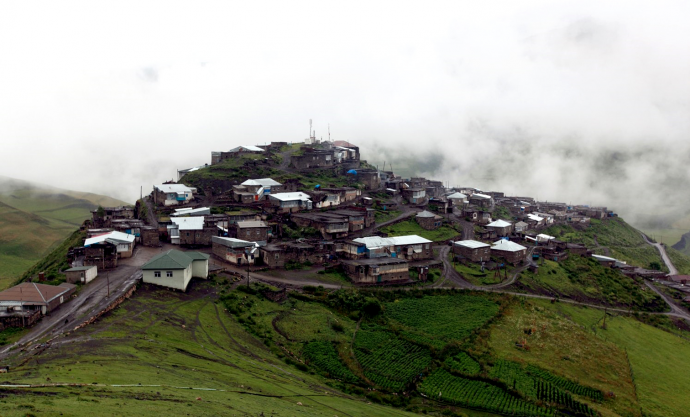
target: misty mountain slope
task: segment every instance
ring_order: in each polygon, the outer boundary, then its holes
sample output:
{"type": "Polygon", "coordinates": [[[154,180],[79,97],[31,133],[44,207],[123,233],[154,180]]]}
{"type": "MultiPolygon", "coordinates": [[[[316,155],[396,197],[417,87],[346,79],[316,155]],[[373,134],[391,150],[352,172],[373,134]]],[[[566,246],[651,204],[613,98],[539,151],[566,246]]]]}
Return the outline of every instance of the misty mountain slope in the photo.
{"type": "Polygon", "coordinates": [[[8,285],[71,233],[86,219],[91,216],[90,211],[95,209],[100,204],[106,206],[124,205],[124,202],[105,196],[59,189],[4,177],[0,177],[0,289],[4,289],[8,285]]]}

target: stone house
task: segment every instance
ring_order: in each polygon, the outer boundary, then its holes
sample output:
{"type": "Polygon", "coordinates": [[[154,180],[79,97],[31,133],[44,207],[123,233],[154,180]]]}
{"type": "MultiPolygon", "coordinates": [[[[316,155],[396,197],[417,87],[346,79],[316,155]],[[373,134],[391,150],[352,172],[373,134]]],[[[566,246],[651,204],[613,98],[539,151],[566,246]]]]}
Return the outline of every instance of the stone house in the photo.
{"type": "Polygon", "coordinates": [[[321,213],[298,213],[291,216],[291,220],[297,225],[301,227],[311,227],[319,230],[325,239],[333,239],[346,237],[348,235],[349,227],[349,222],[348,217],[331,212],[325,212],[321,213]]]}
{"type": "Polygon", "coordinates": [[[456,192],[446,196],[446,199],[454,206],[462,206],[465,204],[469,203],[469,199],[468,201],[467,195],[457,192],[456,192]]]}
{"type": "Polygon", "coordinates": [[[442,224],[443,218],[428,211],[424,210],[416,215],[415,218],[417,222],[423,229],[428,230],[434,230],[439,228],[442,224]]]}
{"type": "Polygon", "coordinates": [[[421,205],[427,202],[426,194],[426,190],[422,188],[405,188],[401,190],[402,197],[407,201],[412,204],[416,204],[421,205]]]}
{"type": "Polygon", "coordinates": [[[342,201],[341,200],[340,194],[323,191],[311,191],[306,193],[311,197],[313,208],[319,208],[317,209],[333,207],[340,205],[342,201]]]}
{"type": "Polygon", "coordinates": [[[338,194],[340,197],[340,202],[345,203],[353,201],[357,199],[361,194],[361,190],[353,187],[323,187],[319,190],[332,194],[338,194]]]}
{"type": "Polygon", "coordinates": [[[230,224],[228,228],[228,237],[254,242],[267,242],[270,228],[266,222],[262,221],[242,221],[232,224],[230,224]]]}
{"type": "Polygon", "coordinates": [[[486,228],[491,229],[495,231],[497,236],[500,237],[508,236],[512,233],[513,229],[513,224],[507,221],[499,219],[492,222],[486,225],[486,228]]]}
{"type": "Polygon", "coordinates": [[[305,210],[312,210],[312,202],[310,199],[309,195],[302,192],[291,192],[289,193],[283,193],[271,194],[269,198],[272,204],[278,213],[292,213],[305,210]]]}
{"type": "Polygon", "coordinates": [[[121,206],[119,207],[103,207],[102,213],[99,214],[99,210],[97,209],[91,211],[92,215],[92,225],[97,228],[100,227],[110,227],[110,223],[112,220],[125,219],[125,220],[134,219],[134,207],[121,206]]]}
{"type": "Polygon", "coordinates": [[[154,185],[152,194],[154,203],[158,205],[169,206],[185,204],[193,200],[196,189],[188,187],[183,184],[161,184],[159,185],[154,185]]]}
{"type": "Polygon", "coordinates": [[[381,185],[381,181],[379,173],[377,170],[361,169],[357,171],[357,181],[364,184],[365,188],[368,190],[375,190],[379,189],[381,185]]]}
{"type": "Polygon", "coordinates": [[[523,221],[518,221],[520,222],[515,223],[514,228],[515,233],[523,233],[527,231],[529,227],[528,223],[527,223],[523,221]]]}
{"type": "Polygon", "coordinates": [[[493,197],[485,194],[479,193],[475,193],[468,197],[469,203],[479,207],[490,209],[494,209],[494,201],[493,197]]]}
{"type": "Polygon", "coordinates": [[[83,266],[75,267],[65,270],[64,273],[66,277],[66,282],[73,284],[78,283],[86,284],[96,278],[98,272],[97,266],[93,265],[91,266],[83,266]]]}
{"type": "Polygon", "coordinates": [[[523,246],[505,239],[501,239],[493,243],[491,250],[492,255],[503,258],[506,262],[514,265],[524,261],[527,253],[527,248],[523,246]]]}
{"type": "Polygon", "coordinates": [[[212,253],[223,260],[238,265],[253,265],[256,259],[260,258],[259,246],[256,242],[252,242],[239,239],[214,236],[212,239],[212,253]]]}
{"type": "Polygon", "coordinates": [[[171,239],[171,243],[187,246],[210,246],[212,237],[218,235],[218,227],[207,223],[202,215],[197,217],[171,218],[173,224],[168,227],[168,232],[171,239]]]}
{"type": "Polygon", "coordinates": [[[309,262],[313,264],[322,263],[331,257],[326,246],[319,246],[301,242],[289,242],[291,243],[270,244],[260,248],[261,256],[264,263],[271,269],[282,268],[289,263],[304,263],[309,262]]]}
{"type": "Polygon", "coordinates": [[[239,146],[232,149],[226,152],[222,152],[213,151],[211,157],[211,165],[214,165],[223,161],[227,159],[234,158],[246,154],[264,154],[265,150],[259,147],[250,145],[244,146],[239,146]]]}
{"type": "Polygon", "coordinates": [[[473,262],[489,262],[491,256],[490,245],[476,240],[464,240],[462,241],[457,241],[453,243],[453,253],[473,262]]]}
{"type": "Polygon", "coordinates": [[[116,245],[105,240],[104,242],[91,244],[90,246],[84,248],[84,255],[83,266],[96,266],[101,269],[109,269],[116,268],[118,263],[118,258],[119,258],[116,245]]]}
{"type": "Polygon", "coordinates": [[[434,259],[433,251],[431,246],[433,242],[429,240],[416,235],[403,236],[383,238],[378,236],[372,236],[355,239],[351,242],[358,243],[363,243],[365,246],[363,257],[369,258],[390,257],[412,260],[434,259]]]}
{"type": "Polygon", "coordinates": [[[408,282],[410,280],[409,275],[409,265],[406,260],[394,258],[378,258],[374,259],[343,260],[341,264],[345,272],[355,284],[377,284],[400,283],[408,282]]]}
{"type": "Polygon", "coordinates": [[[172,249],[158,255],[154,257],[141,267],[143,274],[142,282],[180,290],[185,292],[192,277],[207,279],[209,270],[209,255],[204,253],[192,251],[183,252],[178,250],[172,249]]]}
{"type": "Polygon", "coordinates": [[[249,179],[238,185],[233,186],[233,199],[238,202],[245,203],[251,203],[261,201],[263,201],[268,195],[282,191],[282,184],[270,178],[262,178],[258,179],[249,179]]]}
{"type": "Polygon", "coordinates": [[[303,155],[295,155],[291,156],[290,165],[294,168],[300,170],[319,168],[329,168],[335,165],[334,151],[330,150],[318,149],[303,147],[304,151],[303,155]]]}
{"type": "Polygon", "coordinates": [[[375,223],[375,210],[370,208],[352,207],[334,210],[331,212],[343,216],[347,216],[349,223],[349,232],[357,231],[369,227],[375,223]]]}
{"type": "Polygon", "coordinates": [[[116,246],[117,253],[120,258],[128,258],[132,256],[135,245],[135,236],[133,235],[115,231],[114,231],[103,234],[94,236],[85,240],[84,246],[88,247],[92,245],[107,242],[116,246]]]}
{"type": "Polygon", "coordinates": [[[152,226],[143,226],[141,229],[141,245],[149,247],[156,247],[160,246],[160,239],[159,232],[157,228],[152,226]]]}

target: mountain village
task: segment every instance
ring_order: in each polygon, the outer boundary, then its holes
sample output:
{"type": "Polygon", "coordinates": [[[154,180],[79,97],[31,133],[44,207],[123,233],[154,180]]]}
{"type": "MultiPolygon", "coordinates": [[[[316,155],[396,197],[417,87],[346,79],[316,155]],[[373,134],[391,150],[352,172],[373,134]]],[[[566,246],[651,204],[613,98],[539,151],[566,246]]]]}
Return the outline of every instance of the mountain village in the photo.
{"type": "Polygon", "coordinates": [[[558,262],[573,256],[592,258],[631,277],[662,280],[683,291],[690,277],[633,266],[609,256],[599,255],[581,243],[542,233],[543,229],[562,223],[585,229],[593,219],[604,222],[618,215],[607,208],[542,201],[526,196],[508,196],[499,191],[486,191],[471,187],[450,187],[439,181],[423,178],[402,178],[391,170],[379,169],[360,159],[359,147],[346,141],[321,141],[312,135],[302,143],[272,142],[266,145],[238,146],[226,152],[211,152],[211,163],[178,171],[178,179],[157,184],[133,207],[99,207],[81,228],[87,233],[82,246],[71,248],[67,256],[71,267],[62,271],[66,279],[58,285],[46,285],[44,273],[0,293],[0,328],[30,326],[73,298],[86,296],[78,287],[90,287],[92,281],[107,280],[107,299],[93,310],[112,308],[111,293],[130,295],[138,281],[185,292],[193,279],[207,279],[210,274],[231,274],[236,281],[262,280],[286,288],[299,288],[305,285],[329,285],[329,281],[319,282],[317,274],[334,271],[354,286],[423,285],[496,290],[512,283],[523,270],[537,272],[544,259],[558,262]],[[484,273],[489,271],[502,280],[494,285],[473,286],[456,270],[455,265],[472,265],[484,273]],[[136,256],[136,273],[111,285],[110,277],[136,256]],[[401,225],[424,232],[445,231],[432,240],[416,234],[389,233],[401,225]],[[199,176],[225,165],[232,174],[231,181],[221,175],[199,176]],[[279,174],[284,180],[250,175],[267,171],[279,174]],[[434,283],[430,271],[435,269],[443,271],[434,283]],[[301,280],[300,275],[315,275],[317,279],[301,280]]]}

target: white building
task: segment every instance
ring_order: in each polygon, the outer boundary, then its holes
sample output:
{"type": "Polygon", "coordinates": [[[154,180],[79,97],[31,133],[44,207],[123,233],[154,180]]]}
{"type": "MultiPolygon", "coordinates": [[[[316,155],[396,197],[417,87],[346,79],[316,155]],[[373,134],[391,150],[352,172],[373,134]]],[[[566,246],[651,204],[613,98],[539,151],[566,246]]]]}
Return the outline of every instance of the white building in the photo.
{"type": "Polygon", "coordinates": [[[154,185],[153,197],[156,204],[162,204],[166,206],[185,204],[193,199],[193,195],[196,191],[196,188],[190,188],[183,184],[161,184],[159,185],[154,185]]]}
{"type": "Polygon", "coordinates": [[[208,278],[209,264],[209,255],[195,251],[184,252],[172,249],[158,255],[142,266],[143,276],[143,282],[163,286],[170,288],[186,291],[188,285],[192,278],[208,278]]]}
{"type": "Polygon", "coordinates": [[[92,237],[85,240],[84,246],[88,247],[95,244],[106,242],[116,245],[119,258],[127,258],[132,256],[136,237],[137,236],[117,231],[113,231],[92,237]]]}

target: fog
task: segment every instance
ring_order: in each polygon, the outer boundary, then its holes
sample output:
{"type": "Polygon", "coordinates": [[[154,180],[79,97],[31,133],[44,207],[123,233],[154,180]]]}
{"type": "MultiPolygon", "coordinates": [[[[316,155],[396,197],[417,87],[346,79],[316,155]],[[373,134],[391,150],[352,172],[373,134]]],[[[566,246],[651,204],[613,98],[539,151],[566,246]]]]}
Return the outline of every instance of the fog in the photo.
{"type": "Polygon", "coordinates": [[[70,189],[105,194],[131,202],[155,183],[176,178],[176,170],[211,162],[209,153],[243,145],[305,139],[311,118],[318,137],[349,141],[358,145],[368,162],[445,181],[452,185],[472,186],[553,201],[606,205],[641,224],[660,211],[670,219],[684,213],[688,203],[690,111],[690,8],[687,2],[564,2],[542,1],[505,2],[290,2],[145,2],[88,2],[2,3],[0,11],[0,174],[70,189]]]}

